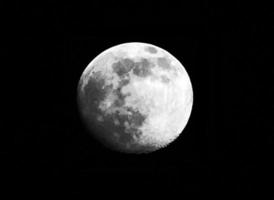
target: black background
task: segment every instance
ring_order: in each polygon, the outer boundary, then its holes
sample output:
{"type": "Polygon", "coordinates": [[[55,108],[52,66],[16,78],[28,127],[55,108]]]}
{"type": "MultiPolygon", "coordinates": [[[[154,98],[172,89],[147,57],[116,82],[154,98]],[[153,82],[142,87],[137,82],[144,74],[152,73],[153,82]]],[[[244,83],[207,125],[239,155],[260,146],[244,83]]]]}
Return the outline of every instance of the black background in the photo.
{"type": "Polygon", "coordinates": [[[13,82],[5,84],[13,88],[7,92],[11,121],[5,135],[11,136],[11,143],[5,143],[2,153],[4,166],[3,174],[7,179],[5,186],[28,193],[32,191],[76,193],[102,191],[137,192],[142,194],[146,191],[157,192],[197,192],[269,190],[272,186],[273,154],[270,149],[273,145],[273,127],[270,115],[273,114],[272,89],[273,61],[270,65],[273,52],[271,38],[273,26],[270,22],[273,17],[273,11],[268,10],[268,6],[247,5],[241,4],[214,5],[206,2],[202,3],[193,2],[177,4],[146,3],[131,1],[125,4],[111,3],[82,5],[66,4],[61,6],[49,3],[43,5],[19,3],[14,5],[12,17],[7,17],[7,21],[13,36],[6,50],[14,57],[9,61],[13,82]],[[192,82],[194,97],[193,109],[189,122],[182,135],[168,147],[151,154],[143,155],[128,155],[110,151],[91,138],[81,122],[77,108],[77,85],[82,72],[90,61],[105,49],[126,42],[145,42],[157,45],[173,54],[185,67],[192,82]]]}

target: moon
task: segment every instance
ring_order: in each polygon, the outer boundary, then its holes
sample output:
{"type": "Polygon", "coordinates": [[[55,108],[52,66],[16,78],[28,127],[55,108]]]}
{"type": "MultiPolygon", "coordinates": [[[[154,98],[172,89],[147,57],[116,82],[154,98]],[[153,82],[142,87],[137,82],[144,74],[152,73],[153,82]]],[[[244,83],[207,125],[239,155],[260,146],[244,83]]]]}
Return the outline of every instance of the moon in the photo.
{"type": "Polygon", "coordinates": [[[91,61],[84,70],[79,80],[78,89],[79,109],[83,120],[92,134],[108,147],[120,151],[127,153],[150,153],[165,147],[172,143],[184,130],[189,120],[193,104],[193,90],[189,75],[184,67],[178,59],[162,48],[152,44],[137,42],[130,42],[116,45],[102,52],[91,61]]]}

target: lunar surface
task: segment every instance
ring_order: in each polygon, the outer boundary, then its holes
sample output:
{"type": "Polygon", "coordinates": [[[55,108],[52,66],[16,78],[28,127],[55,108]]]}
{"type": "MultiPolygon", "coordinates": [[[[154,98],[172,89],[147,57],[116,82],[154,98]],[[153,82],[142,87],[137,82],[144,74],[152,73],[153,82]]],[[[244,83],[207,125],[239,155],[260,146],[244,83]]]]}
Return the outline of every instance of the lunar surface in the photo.
{"type": "Polygon", "coordinates": [[[93,59],[83,72],[78,85],[78,100],[80,113],[85,124],[92,135],[106,146],[116,150],[128,153],[147,153],[155,151],[168,145],[178,137],[183,131],[189,119],[193,103],[193,92],[190,79],[183,65],[173,56],[165,50],[152,44],[133,42],[116,45],[106,50],[93,59]]]}

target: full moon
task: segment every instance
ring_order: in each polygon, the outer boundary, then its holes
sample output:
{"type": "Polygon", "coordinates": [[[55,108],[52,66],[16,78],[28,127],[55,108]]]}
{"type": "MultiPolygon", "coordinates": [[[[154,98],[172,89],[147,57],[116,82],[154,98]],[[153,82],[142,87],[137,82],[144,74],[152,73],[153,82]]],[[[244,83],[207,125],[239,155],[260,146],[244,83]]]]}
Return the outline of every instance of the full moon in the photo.
{"type": "Polygon", "coordinates": [[[192,85],[189,76],[184,67],[174,56],[164,49],[152,44],[137,42],[130,42],[117,45],[109,48],[98,55],[90,62],[84,70],[80,78],[78,86],[78,100],[79,110],[83,121],[89,131],[91,136],[101,142],[104,146],[114,150],[126,153],[150,153],[165,147],[172,143],[184,130],[190,117],[193,103],[193,94],[192,85]]]}

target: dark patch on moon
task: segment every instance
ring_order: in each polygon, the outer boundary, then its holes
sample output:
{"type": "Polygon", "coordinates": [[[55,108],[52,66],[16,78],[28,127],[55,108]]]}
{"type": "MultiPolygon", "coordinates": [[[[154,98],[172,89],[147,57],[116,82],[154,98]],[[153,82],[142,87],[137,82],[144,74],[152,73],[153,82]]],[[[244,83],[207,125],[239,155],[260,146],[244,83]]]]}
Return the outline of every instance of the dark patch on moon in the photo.
{"type": "Polygon", "coordinates": [[[121,76],[119,77],[126,75],[134,66],[134,62],[130,59],[127,58],[120,60],[112,64],[112,68],[115,73],[119,76],[121,76]]]}
{"type": "MultiPolygon", "coordinates": [[[[144,58],[139,61],[135,61],[126,57],[125,59],[122,59],[112,66],[117,69],[113,71],[119,76],[120,80],[119,85],[116,90],[113,91],[117,98],[114,102],[114,107],[123,107],[125,103],[125,97],[130,94],[122,94],[120,90],[130,82],[128,73],[131,69],[136,76],[145,77],[152,73],[151,69],[152,65],[148,60],[144,58]]],[[[143,124],[147,117],[141,113],[131,108],[126,109],[132,114],[122,114],[118,112],[106,116],[117,120],[121,123],[118,126],[116,123],[116,127],[121,127],[122,131],[116,131],[116,138],[122,141],[126,138],[129,140],[133,141],[133,136],[139,137],[141,134],[138,129],[143,124]],[[128,123],[130,128],[126,130],[125,123],[128,123]]]]}
{"type": "Polygon", "coordinates": [[[158,52],[156,48],[151,46],[147,46],[145,47],[145,51],[146,51],[152,54],[156,54],[158,52]]]}
{"type": "Polygon", "coordinates": [[[137,113],[137,112],[131,115],[125,114],[119,114],[118,111],[114,113],[109,115],[105,115],[105,119],[108,124],[104,123],[106,128],[108,128],[110,132],[110,134],[108,134],[106,139],[112,139],[108,142],[112,142],[112,140],[115,140],[120,147],[126,148],[127,144],[135,143],[134,142],[134,135],[138,138],[142,134],[138,129],[139,126],[144,122],[145,118],[141,113],[137,113]],[[125,124],[126,121],[130,126],[129,130],[128,128],[127,130],[124,124],[125,124]],[[115,120],[120,122],[119,124],[115,124],[114,122],[115,120]]]}
{"type": "MultiPolygon", "coordinates": [[[[87,85],[84,87],[84,91],[83,92],[80,88],[82,87],[83,81],[80,82],[78,87],[79,95],[80,99],[79,100],[82,105],[88,105],[92,102],[97,102],[97,103],[104,98],[105,98],[107,91],[111,90],[112,89],[112,85],[104,86],[105,85],[105,81],[102,77],[99,71],[97,74],[97,77],[89,78],[87,85]]],[[[98,106],[97,104],[96,106],[98,106]]]]}
{"type": "Polygon", "coordinates": [[[135,75],[141,77],[146,77],[152,74],[151,67],[153,67],[155,65],[147,59],[146,58],[142,58],[141,60],[136,62],[133,60],[129,58],[125,58],[113,63],[112,67],[114,72],[122,79],[124,76],[129,77],[128,71],[129,72],[132,70],[135,75]]]}
{"type": "Polygon", "coordinates": [[[98,80],[102,80],[102,73],[100,71],[96,71],[92,73],[92,75],[91,79],[98,80]]]}
{"type": "Polygon", "coordinates": [[[170,80],[167,76],[163,75],[161,75],[160,78],[163,83],[167,84],[171,81],[170,80]]]}
{"type": "Polygon", "coordinates": [[[82,113],[83,119],[89,130],[95,134],[94,136],[104,143],[108,146],[111,146],[116,148],[127,149],[128,145],[134,143],[134,135],[138,138],[142,134],[138,129],[144,122],[147,116],[146,116],[141,113],[130,108],[127,109],[133,114],[122,114],[117,111],[111,114],[107,114],[99,109],[100,102],[105,99],[108,93],[111,92],[117,97],[113,104],[114,107],[123,107],[125,103],[125,97],[129,94],[122,94],[121,89],[129,83],[129,75],[128,73],[132,67],[140,66],[139,71],[135,71],[138,75],[143,75],[149,72],[145,71],[144,73],[144,68],[149,68],[149,62],[146,60],[142,60],[139,62],[135,62],[129,59],[127,59],[117,62],[113,66],[114,71],[119,75],[120,79],[119,86],[114,90],[112,85],[105,86],[104,76],[98,72],[94,78],[89,80],[83,92],[79,91],[79,108],[82,113]],[[126,130],[125,122],[129,124],[130,128],[126,130]],[[115,123],[115,121],[119,121],[119,124],[115,123]]]}
{"type": "Polygon", "coordinates": [[[166,57],[159,57],[158,59],[157,57],[157,62],[158,66],[164,69],[170,69],[171,68],[169,60],[168,61],[166,57]]]}
{"type": "Polygon", "coordinates": [[[151,68],[153,65],[152,63],[147,60],[149,59],[143,58],[142,57],[141,61],[135,63],[135,67],[133,69],[133,73],[136,75],[140,77],[146,77],[152,74],[151,68]]]}
{"type": "Polygon", "coordinates": [[[114,102],[114,106],[117,107],[122,107],[125,103],[125,97],[129,95],[125,94],[122,94],[121,90],[123,90],[121,89],[129,83],[129,81],[122,81],[122,79],[119,83],[119,84],[116,90],[113,91],[113,92],[116,96],[117,97],[115,101],[114,102]]]}

